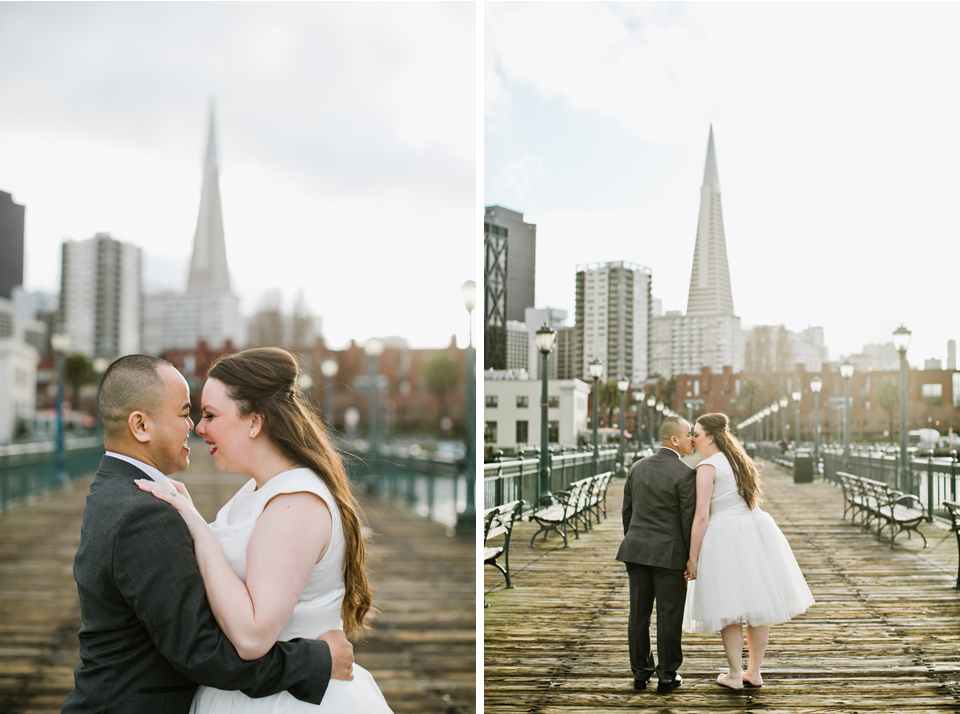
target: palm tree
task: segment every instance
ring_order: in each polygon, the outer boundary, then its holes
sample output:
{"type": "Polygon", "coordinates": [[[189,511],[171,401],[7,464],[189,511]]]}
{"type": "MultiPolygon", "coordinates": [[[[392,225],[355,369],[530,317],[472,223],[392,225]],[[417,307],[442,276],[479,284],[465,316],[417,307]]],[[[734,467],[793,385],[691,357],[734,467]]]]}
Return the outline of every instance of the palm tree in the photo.
{"type": "Polygon", "coordinates": [[[762,379],[751,377],[745,377],[741,383],[740,395],[737,402],[745,407],[746,415],[754,414],[756,410],[754,406],[765,404],[767,400],[763,399],[764,383],[762,379]]]}
{"type": "Polygon", "coordinates": [[[618,385],[616,380],[610,379],[600,387],[600,395],[599,408],[608,410],[608,418],[607,427],[611,426],[613,422],[613,413],[615,409],[619,409],[620,403],[620,394],[618,385]]]}

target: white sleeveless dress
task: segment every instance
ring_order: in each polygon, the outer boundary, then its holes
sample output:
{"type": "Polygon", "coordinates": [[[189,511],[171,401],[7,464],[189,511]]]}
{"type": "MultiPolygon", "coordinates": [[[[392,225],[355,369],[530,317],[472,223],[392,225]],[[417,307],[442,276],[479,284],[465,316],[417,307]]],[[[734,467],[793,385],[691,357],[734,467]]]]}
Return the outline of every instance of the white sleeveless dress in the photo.
{"type": "Polygon", "coordinates": [[[699,555],[696,581],[691,581],[687,592],[683,628],[691,632],[715,632],[730,624],[739,623],[750,626],[770,625],[785,622],[802,613],[815,602],[788,542],[771,516],[757,507],[751,511],[737,489],[734,473],[725,455],[721,452],[699,462],[715,466],[716,478],[708,525],[699,555]]]}
{"type": "MultiPolygon", "coordinates": [[[[255,481],[251,479],[222,508],[211,526],[218,538],[233,569],[242,580],[246,581],[246,550],[257,520],[270,499],[282,493],[311,492],[324,500],[332,516],[332,537],[327,551],[311,573],[284,629],[278,639],[284,641],[299,637],[315,639],[331,629],[342,629],[341,606],[345,593],[342,568],[345,546],[340,515],[334,499],[326,485],[310,470],[302,468],[280,473],[257,491],[255,481]]],[[[196,691],[190,714],[342,714],[393,714],[371,674],[359,665],[353,665],[354,679],[349,681],[331,679],[321,704],[315,705],[298,700],[287,692],[257,699],[250,698],[238,691],[225,691],[203,686],[196,691]]]]}

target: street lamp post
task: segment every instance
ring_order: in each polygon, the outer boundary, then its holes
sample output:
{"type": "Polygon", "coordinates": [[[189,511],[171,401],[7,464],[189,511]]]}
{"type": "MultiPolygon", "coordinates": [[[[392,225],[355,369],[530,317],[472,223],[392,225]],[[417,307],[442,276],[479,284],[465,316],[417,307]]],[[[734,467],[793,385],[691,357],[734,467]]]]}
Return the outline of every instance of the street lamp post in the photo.
{"type": "MultiPolygon", "coordinates": [[[[97,375],[98,389],[98,395],[99,393],[99,386],[102,380],[104,374],[111,364],[110,360],[104,357],[98,357],[93,362],[93,369],[97,375]]],[[[95,421],[98,434],[102,437],[103,433],[103,428],[102,419],[99,410],[99,402],[96,405],[96,419],[95,421]]]]}
{"type": "Polygon", "coordinates": [[[475,415],[475,360],[472,339],[472,312],[476,304],[476,282],[468,279],[462,286],[462,296],[465,308],[468,312],[468,345],[465,355],[464,431],[465,455],[466,506],[464,512],[458,515],[456,532],[463,534],[475,533],[476,529],[475,487],[476,481],[476,456],[475,452],[476,432],[474,423],[475,415]]]}
{"type": "Polygon", "coordinates": [[[769,418],[772,412],[770,406],[764,408],[762,412],[763,416],[763,441],[769,441],[768,435],[770,431],[770,427],[769,418]]]}
{"type": "Polygon", "coordinates": [[[687,409],[687,422],[693,424],[692,410],[693,412],[693,405],[692,401],[686,401],[685,405],[687,409]]]}
{"type": "Polygon", "coordinates": [[[332,432],[334,425],[335,389],[333,378],[338,374],[339,366],[337,360],[333,358],[325,358],[320,365],[320,369],[325,381],[324,389],[325,395],[324,419],[328,427],[332,432]]]}
{"type": "Polygon", "coordinates": [[[769,408],[772,415],[772,420],[770,434],[770,441],[775,443],[777,432],[777,413],[779,410],[779,402],[776,401],[771,404],[769,408]]]}
{"type": "Polygon", "coordinates": [[[654,412],[657,401],[655,396],[651,394],[646,401],[648,408],[648,420],[649,438],[652,449],[655,445],[654,438],[654,412]]]}
{"type": "Polygon", "coordinates": [[[795,405],[795,426],[796,428],[795,433],[795,450],[800,449],[800,404],[802,396],[802,392],[798,389],[793,391],[792,395],[791,395],[795,405]]]}
{"type": "Polygon", "coordinates": [[[840,366],[840,371],[845,383],[844,412],[844,439],[843,462],[846,463],[850,455],[850,443],[851,439],[850,426],[851,422],[850,413],[850,384],[854,371],[854,365],[848,361],[840,366]]]}
{"type": "Polygon", "coordinates": [[[898,488],[902,490],[909,490],[911,486],[909,482],[910,466],[908,446],[907,401],[907,363],[906,354],[911,338],[911,332],[902,325],[893,333],[894,343],[900,357],[899,388],[899,398],[900,458],[899,481],[898,488]]]}
{"type": "Polygon", "coordinates": [[[781,415],[781,422],[782,438],[784,442],[787,442],[787,427],[786,422],[787,414],[786,409],[789,403],[787,396],[782,396],[779,401],[779,406],[783,413],[781,415]]]}
{"type": "Polygon", "coordinates": [[[639,449],[642,441],[642,417],[643,405],[645,397],[645,393],[641,390],[637,390],[633,392],[633,397],[636,403],[635,407],[636,413],[636,423],[634,435],[637,443],[637,449],[639,449]]]}
{"type": "Polygon", "coordinates": [[[666,405],[659,401],[658,400],[656,408],[658,414],[657,423],[657,432],[659,437],[659,429],[663,422],[664,417],[663,413],[666,405]]]}
{"type": "Polygon", "coordinates": [[[595,358],[589,365],[588,369],[590,374],[593,379],[593,416],[592,420],[593,434],[593,458],[594,474],[599,473],[599,453],[598,430],[598,404],[600,395],[599,390],[599,380],[603,373],[604,366],[602,360],[595,358]]]}
{"type": "Polygon", "coordinates": [[[550,459],[548,429],[548,407],[549,403],[548,390],[548,358],[553,346],[556,335],[555,330],[545,323],[536,333],[537,344],[541,355],[541,375],[542,387],[541,410],[541,448],[539,468],[540,475],[539,492],[540,499],[548,498],[552,500],[552,495],[550,491],[550,459]]]}
{"type": "Polygon", "coordinates": [[[814,396],[814,420],[813,424],[814,438],[814,473],[821,473],[820,464],[820,434],[819,411],[819,394],[822,388],[822,379],[816,374],[810,382],[810,388],[814,396]]]}
{"type": "Polygon", "coordinates": [[[382,340],[375,338],[371,338],[365,343],[364,351],[368,358],[368,368],[370,383],[368,426],[370,443],[370,451],[375,454],[378,450],[379,372],[379,358],[382,354],[385,346],[382,340]]]}
{"type": "Polygon", "coordinates": [[[620,451],[619,455],[620,467],[620,475],[625,476],[626,472],[626,466],[625,462],[626,458],[625,428],[626,414],[626,394],[629,389],[630,384],[630,380],[626,378],[622,378],[617,382],[621,397],[620,432],[620,451]]]}
{"type": "Polygon", "coordinates": [[[56,476],[61,483],[66,483],[69,478],[66,468],[66,458],[64,424],[64,393],[65,371],[65,353],[69,350],[71,338],[67,333],[58,332],[51,335],[51,345],[56,355],[57,379],[56,408],[56,476]]]}

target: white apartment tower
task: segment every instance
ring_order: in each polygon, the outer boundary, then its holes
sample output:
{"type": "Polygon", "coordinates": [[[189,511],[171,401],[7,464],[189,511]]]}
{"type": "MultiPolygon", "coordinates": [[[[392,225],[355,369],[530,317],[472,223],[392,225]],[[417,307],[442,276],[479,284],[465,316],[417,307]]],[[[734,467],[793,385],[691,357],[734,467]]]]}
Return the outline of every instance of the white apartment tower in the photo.
{"type": "Polygon", "coordinates": [[[739,318],[734,313],[724,232],[717,165],[711,124],[709,135],[700,209],[686,316],[674,310],[653,319],[651,333],[651,372],[668,379],[674,375],[699,373],[705,365],[719,374],[726,365],[732,366],[734,373],[741,371],[744,365],[744,341],[739,318]]]}
{"type": "Polygon", "coordinates": [[[577,378],[592,382],[588,365],[597,357],[605,364],[602,380],[628,378],[637,385],[647,379],[649,364],[649,331],[651,315],[651,269],[637,264],[621,261],[577,266],[575,356],[574,373],[577,378]]]}
{"type": "Polygon", "coordinates": [[[139,353],[141,346],[141,309],[142,299],[141,276],[142,250],[136,246],[113,239],[109,233],[97,233],[93,238],[82,241],[67,240],[62,245],[62,261],[59,315],[60,327],[70,338],[70,352],[80,352],[91,359],[101,357],[113,360],[125,355],[139,353]]]}
{"type": "Polygon", "coordinates": [[[232,293],[227,262],[219,187],[219,170],[216,147],[213,110],[211,106],[207,146],[203,169],[203,179],[199,211],[186,294],[165,293],[151,296],[146,301],[144,312],[144,353],[158,355],[167,349],[192,348],[204,339],[212,348],[221,348],[228,339],[236,346],[242,345],[242,324],[239,311],[239,299],[232,293]]]}

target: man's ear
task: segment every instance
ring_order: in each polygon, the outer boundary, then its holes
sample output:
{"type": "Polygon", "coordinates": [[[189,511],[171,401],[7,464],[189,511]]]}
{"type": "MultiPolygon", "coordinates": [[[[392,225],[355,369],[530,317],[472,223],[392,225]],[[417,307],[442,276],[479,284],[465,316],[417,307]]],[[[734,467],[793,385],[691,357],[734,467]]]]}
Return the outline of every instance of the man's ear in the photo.
{"type": "Polygon", "coordinates": [[[127,420],[128,428],[135,439],[142,443],[147,443],[152,439],[148,427],[148,417],[144,412],[138,411],[134,411],[129,415],[127,420]]]}

